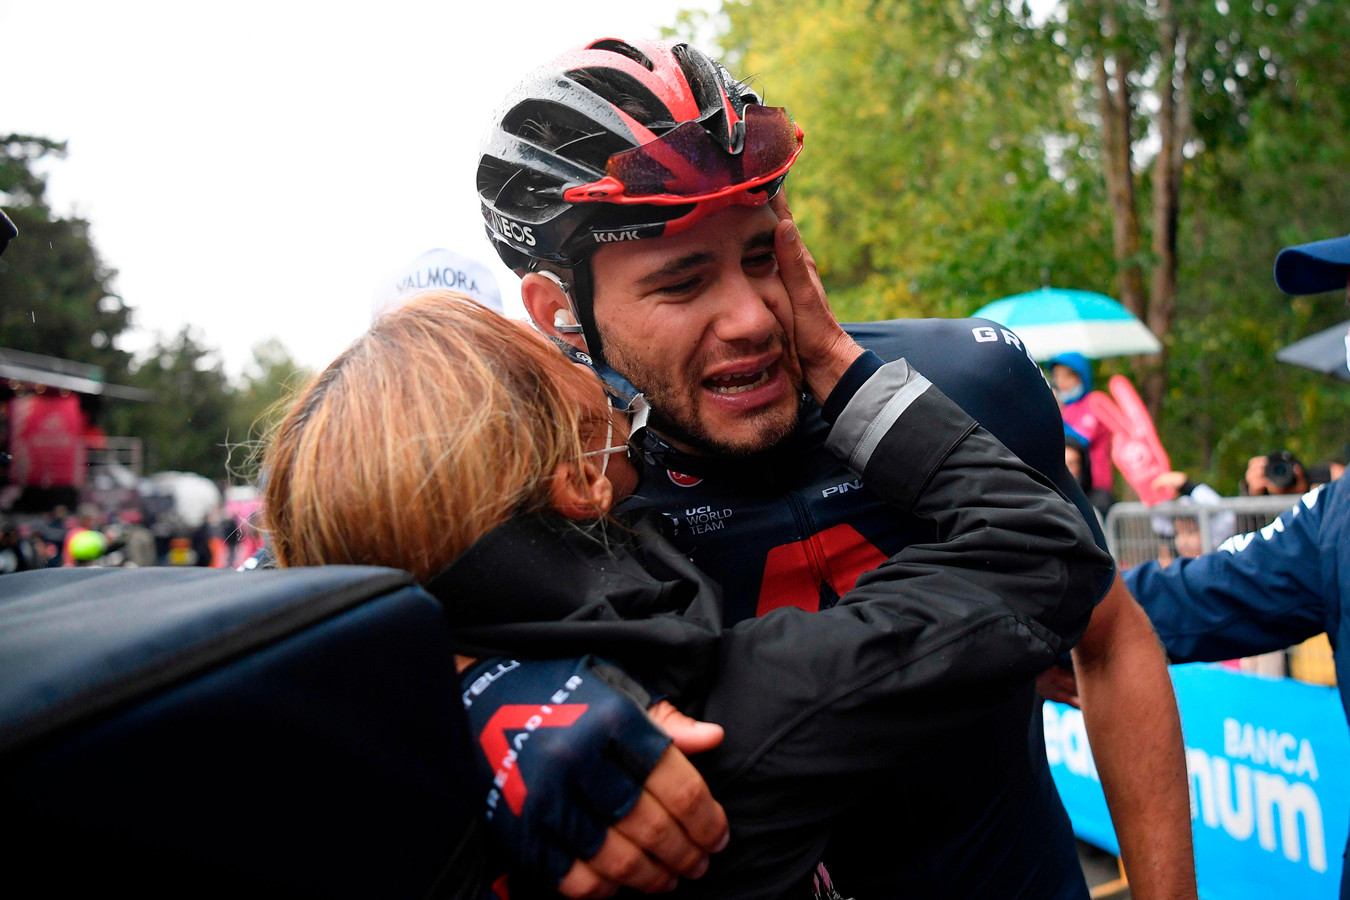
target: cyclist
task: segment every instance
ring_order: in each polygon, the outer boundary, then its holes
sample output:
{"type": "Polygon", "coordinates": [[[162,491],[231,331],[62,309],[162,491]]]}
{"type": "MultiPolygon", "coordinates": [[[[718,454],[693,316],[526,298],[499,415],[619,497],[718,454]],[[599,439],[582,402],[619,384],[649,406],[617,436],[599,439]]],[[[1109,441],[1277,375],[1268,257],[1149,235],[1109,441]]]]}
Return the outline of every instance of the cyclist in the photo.
{"type": "MultiPolygon", "coordinates": [[[[305,389],[269,446],[267,516],[282,566],[362,563],[408,569],[444,604],[454,649],[462,656],[465,707],[483,753],[488,815],[519,830],[534,805],[546,830],[565,830],[592,811],[550,801],[549,776],[521,759],[536,742],[566,742],[574,726],[597,717],[621,727],[618,753],[606,730],[578,751],[582,780],[599,786],[605,809],[621,810],[670,743],[634,710],[610,718],[595,685],[608,667],[558,656],[602,653],[676,701],[727,726],[722,745],[698,759],[730,815],[731,841],[687,893],[715,897],[804,897],[834,820],[877,803],[920,812],[929,798],[915,772],[966,763],[972,745],[1003,748],[989,763],[1015,773],[1026,733],[1024,696],[1037,673],[1078,637],[1113,569],[1074,507],[902,361],[884,368],[859,388],[832,439],[882,497],[949,540],[905,547],[832,609],[814,615],[784,608],[722,630],[719,592],[688,560],[640,521],[610,528],[604,513],[636,484],[622,452],[626,423],[614,420],[598,381],[524,326],[442,292],[419,297],[381,319],[305,389]]],[[[1064,875],[1049,855],[1024,858],[1015,896],[1060,897],[1064,875]]],[[[1021,791],[985,800],[983,818],[1022,821],[1021,791]]],[[[566,872],[571,858],[540,855],[551,888],[566,872]]],[[[867,867],[888,870],[916,850],[898,848],[867,867]]],[[[643,886],[675,885],[648,865],[643,886]]],[[[513,877],[510,894],[525,897],[526,884],[513,877]]]]}
{"type": "MultiPolygon", "coordinates": [[[[882,501],[824,446],[855,390],[889,359],[905,358],[1021,458],[1051,479],[1091,518],[1090,508],[1063,468],[1060,415],[1043,378],[1014,335],[986,321],[903,321],[842,328],[832,319],[812,260],[791,219],[781,186],[801,150],[803,136],[784,109],[769,107],[717,63],[687,44],[600,39],[533,72],[507,97],[483,144],[477,179],[488,234],[501,258],[522,276],[522,299],[537,326],[583,352],[624,399],[641,392],[652,414],[639,439],[645,487],[631,503],[663,514],[673,541],[724,586],[728,624],[786,604],[814,611],[829,606],[868,572],[906,546],[941,538],[916,523],[895,520],[882,501]],[[792,322],[796,310],[815,319],[805,332],[792,322]]],[[[1137,895],[1194,895],[1188,805],[1178,720],[1163,657],[1147,620],[1117,580],[1098,610],[1076,656],[1089,730],[1137,895]]],[[[837,823],[827,856],[842,890],[1015,896],[1027,857],[1041,858],[1043,832],[1069,833],[1043,757],[1037,700],[1028,690],[1020,774],[986,779],[969,775],[933,786],[934,817],[900,826],[891,809],[837,823]],[[865,860],[893,852],[899,835],[928,848],[927,859],[884,883],[851,878],[865,860]],[[1024,793],[1031,828],[995,827],[974,813],[984,799],[1010,789],[1024,793]]],[[[1071,845],[1057,842],[1053,866],[1077,870],[1071,845]]]]}

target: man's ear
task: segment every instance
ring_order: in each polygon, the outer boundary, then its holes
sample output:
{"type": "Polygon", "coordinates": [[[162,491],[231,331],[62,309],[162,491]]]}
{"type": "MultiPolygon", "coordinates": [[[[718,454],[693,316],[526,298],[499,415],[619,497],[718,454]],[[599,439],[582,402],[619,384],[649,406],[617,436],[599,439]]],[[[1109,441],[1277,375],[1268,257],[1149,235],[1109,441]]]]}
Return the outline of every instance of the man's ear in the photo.
{"type": "Polygon", "coordinates": [[[578,521],[595,520],[608,512],[613,503],[613,485],[597,466],[588,461],[582,464],[581,478],[575,478],[573,463],[562,462],[555,471],[550,488],[550,498],[553,509],[564,517],[578,521]]]}
{"type": "Polygon", "coordinates": [[[537,272],[530,272],[524,276],[521,286],[523,303],[536,328],[546,335],[559,337],[581,350],[587,349],[582,334],[559,331],[560,327],[577,325],[567,298],[559,283],[547,275],[537,272]]]}

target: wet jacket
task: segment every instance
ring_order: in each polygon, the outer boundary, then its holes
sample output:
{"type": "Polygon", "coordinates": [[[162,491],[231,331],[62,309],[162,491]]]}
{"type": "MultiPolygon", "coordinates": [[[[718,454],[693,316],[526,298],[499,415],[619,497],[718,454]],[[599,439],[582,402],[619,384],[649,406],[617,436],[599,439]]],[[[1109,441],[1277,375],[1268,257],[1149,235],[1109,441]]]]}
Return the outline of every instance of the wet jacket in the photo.
{"type": "MultiPolygon", "coordinates": [[[[944,535],[918,516],[898,515],[875,475],[845,466],[828,446],[852,387],[881,361],[863,357],[821,409],[807,401],[797,433],[770,451],[746,460],[689,456],[651,438],[642,489],[632,505],[660,515],[673,542],[724,587],[728,624],[785,606],[811,611],[829,609],[865,575],[907,548],[942,542],[944,535]]],[[[1027,681],[932,744],[933,754],[913,762],[903,804],[876,803],[835,818],[826,859],[837,887],[847,896],[968,897],[1085,897],[1068,818],[1056,793],[1045,756],[1039,701],[1027,681]]],[[[1062,417],[1042,373],[1012,333],[984,320],[901,320],[846,326],[856,339],[883,359],[905,359],[1031,467],[1044,474],[1075,503],[1100,544],[1104,543],[1089,504],[1063,464],[1062,417]]],[[[917,734],[929,727],[928,716],[947,727],[942,704],[897,710],[900,729],[917,734]]],[[[1096,602],[1110,578],[1089,587],[1081,602],[1096,602]]],[[[945,677],[958,678],[961,666],[953,661],[945,677]]]]}
{"type": "MultiPolygon", "coordinates": [[[[1148,615],[1173,662],[1215,661],[1280,650],[1325,631],[1335,652],[1335,668],[1342,702],[1349,710],[1350,657],[1344,650],[1350,642],[1350,483],[1343,478],[1309,492],[1271,524],[1254,533],[1232,537],[1213,552],[1194,559],[1179,559],[1164,569],[1152,561],[1125,572],[1125,581],[1148,615]]],[[[1350,876],[1342,875],[1341,898],[1350,898],[1350,876]]]]}
{"type": "MultiPolygon", "coordinates": [[[[1008,837],[1004,828],[1036,803],[1021,773],[1035,675],[1078,639],[1113,570],[1075,508],[905,363],[866,371],[829,433],[826,451],[848,461],[852,481],[863,477],[890,517],[921,536],[880,561],[824,613],[787,608],[719,630],[723,611],[712,585],[663,539],[641,531],[624,543],[611,527],[607,542],[553,517],[517,519],[484,537],[437,580],[463,653],[567,655],[585,650],[614,659],[678,700],[683,709],[727,726],[724,745],[695,758],[732,821],[732,841],[704,878],[681,886],[690,895],[739,898],[799,896],[837,824],[878,812],[895,822],[891,833],[920,828],[932,814],[929,774],[969,759],[971,746],[979,747],[980,765],[1002,772],[1016,784],[984,805],[966,824],[1008,837]]],[[[1067,878],[1056,858],[1047,866],[1046,839],[1072,846],[1071,837],[1041,827],[1034,836],[1037,852],[1016,864],[1021,897],[1055,897],[1067,878]]],[[[928,862],[922,841],[870,861],[871,867],[916,878],[928,862]]],[[[924,884],[916,881],[908,894],[925,896],[924,884]]]]}

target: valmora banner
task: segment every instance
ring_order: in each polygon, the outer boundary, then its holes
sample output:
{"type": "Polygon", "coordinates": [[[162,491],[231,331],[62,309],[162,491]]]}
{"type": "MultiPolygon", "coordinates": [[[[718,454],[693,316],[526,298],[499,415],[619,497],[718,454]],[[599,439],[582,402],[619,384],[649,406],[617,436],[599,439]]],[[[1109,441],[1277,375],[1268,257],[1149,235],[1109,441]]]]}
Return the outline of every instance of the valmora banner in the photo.
{"type": "Polygon", "coordinates": [[[56,396],[35,394],[12,399],[9,404],[11,468],[10,475],[12,483],[35,487],[83,487],[87,471],[87,456],[84,438],[85,420],[76,395],[56,396]]]}

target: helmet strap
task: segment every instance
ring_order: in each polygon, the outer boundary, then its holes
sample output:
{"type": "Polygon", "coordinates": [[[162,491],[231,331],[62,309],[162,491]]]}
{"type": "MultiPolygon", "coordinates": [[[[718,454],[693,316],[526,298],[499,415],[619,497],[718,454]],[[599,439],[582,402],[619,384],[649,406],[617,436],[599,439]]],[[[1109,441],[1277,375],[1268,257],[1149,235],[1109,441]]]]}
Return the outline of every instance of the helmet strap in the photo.
{"type": "Polygon", "coordinates": [[[591,355],[598,365],[607,367],[600,334],[594,315],[594,284],[590,258],[585,258],[570,270],[572,277],[572,295],[573,311],[582,327],[582,332],[591,355]]]}
{"type": "Polygon", "coordinates": [[[602,345],[593,312],[593,282],[590,259],[583,259],[572,268],[546,273],[560,285],[575,317],[580,323],[580,330],[587,349],[582,352],[556,335],[552,339],[569,358],[576,362],[589,366],[601,380],[615,408],[627,413],[631,421],[630,444],[636,444],[647,423],[649,407],[643,394],[621,375],[609,366],[603,355],[602,345]]]}
{"type": "Polygon", "coordinates": [[[597,368],[606,366],[599,332],[593,313],[593,298],[594,294],[590,260],[582,259],[570,268],[547,268],[538,265],[534,270],[557,284],[564,295],[575,324],[554,327],[559,334],[581,334],[586,346],[586,352],[595,362],[597,368]]]}

